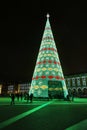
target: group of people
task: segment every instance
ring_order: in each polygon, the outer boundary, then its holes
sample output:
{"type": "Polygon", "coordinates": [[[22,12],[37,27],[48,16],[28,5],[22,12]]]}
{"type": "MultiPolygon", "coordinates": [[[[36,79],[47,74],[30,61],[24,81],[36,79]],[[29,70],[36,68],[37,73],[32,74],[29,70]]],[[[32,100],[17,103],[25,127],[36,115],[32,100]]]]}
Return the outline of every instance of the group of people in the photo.
{"type": "Polygon", "coordinates": [[[29,100],[31,104],[32,103],[33,95],[33,93],[30,94],[30,95],[27,93],[24,94],[24,95],[21,93],[22,94],[16,93],[18,94],[11,93],[10,96],[11,100],[10,104],[12,105],[15,104],[15,99],[16,97],[18,102],[20,97],[22,102],[23,96],[24,98],[24,100],[26,100],[28,104],[29,100]]]}
{"type": "Polygon", "coordinates": [[[29,100],[31,104],[32,103],[33,95],[33,94],[32,92],[29,96],[29,93],[25,93],[24,97],[25,101],[26,99],[28,104],[29,100]]]}
{"type": "Polygon", "coordinates": [[[63,93],[54,94],[50,93],[48,93],[48,100],[57,99],[64,99],[66,101],[72,101],[73,102],[74,101],[75,93],[73,90],[72,92],[68,92],[67,97],[66,95],[66,99],[63,94],[63,93]]]}
{"type": "MultiPolygon", "coordinates": [[[[25,92],[23,96],[22,92],[21,94],[17,93],[18,94],[11,93],[10,98],[11,96],[11,104],[10,102],[11,105],[15,104],[15,96],[19,102],[19,98],[21,98],[21,102],[24,96],[24,100],[28,101],[27,102],[28,104],[28,102],[32,103],[33,98],[33,94],[32,92],[29,96],[29,93],[25,92]]],[[[70,101],[74,101],[74,97],[75,95],[73,91],[72,93],[70,93],[68,94],[66,99],[64,100],[70,101]]],[[[52,96],[49,92],[49,99],[52,99],[52,96]]]]}
{"type": "Polygon", "coordinates": [[[23,97],[23,93],[22,92],[20,93],[16,93],[15,95],[18,101],[21,99],[22,102],[23,97]]]}

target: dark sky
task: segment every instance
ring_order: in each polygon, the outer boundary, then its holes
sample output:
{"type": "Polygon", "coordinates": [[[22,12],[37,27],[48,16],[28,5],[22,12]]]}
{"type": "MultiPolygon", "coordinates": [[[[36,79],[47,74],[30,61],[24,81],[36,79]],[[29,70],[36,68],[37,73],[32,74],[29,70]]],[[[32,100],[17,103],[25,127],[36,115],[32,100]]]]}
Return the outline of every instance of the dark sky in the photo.
{"type": "Polygon", "coordinates": [[[81,73],[87,73],[87,10],[86,3],[72,3],[70,0],[70,3],[62,1],[61,2],[57,1],[58,2],[52,1],[46,1],[42,2],[38,1],[33,1],[31,2],[27,1],[13,2],[11,3],[7,1],[7,4],[3,1],[0,5],[1,5],[0,12],[0,81],[31,81],[36,61],[40,45],[46,21],[46,14],[49,13],[50,15],[50,22],[52,29],[55,41],[58,51],[64,75],[76,74],[81,73]]]}

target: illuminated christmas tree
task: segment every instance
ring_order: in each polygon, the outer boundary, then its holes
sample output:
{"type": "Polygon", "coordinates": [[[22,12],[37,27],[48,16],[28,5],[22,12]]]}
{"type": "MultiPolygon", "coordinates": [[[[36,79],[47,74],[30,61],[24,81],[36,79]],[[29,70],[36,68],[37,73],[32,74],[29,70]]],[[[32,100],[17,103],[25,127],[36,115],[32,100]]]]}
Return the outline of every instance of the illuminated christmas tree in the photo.
{"type": "Polygon", "coordinates": [[[29,93],[33,93],[34,97],[48,97],[49,93],[52,94],[60,94],[58,93],[63,92],[64,97],[66,97],[68,93],[67,90],[66,85],[63,74],[59,58],[57,50],[53,36],[49,20],[49,14],[47,14],[47,19],[45,28],[41,43],[40,50],[39,48],[39,53],[37,59],[35,68],[32,79],[31,86],[29,93]]]}

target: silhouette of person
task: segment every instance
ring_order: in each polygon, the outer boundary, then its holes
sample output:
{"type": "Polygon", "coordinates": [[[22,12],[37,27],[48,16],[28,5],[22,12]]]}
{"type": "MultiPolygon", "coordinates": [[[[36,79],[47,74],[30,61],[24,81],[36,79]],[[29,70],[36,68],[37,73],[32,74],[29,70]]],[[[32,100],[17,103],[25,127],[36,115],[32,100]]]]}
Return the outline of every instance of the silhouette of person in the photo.
{"type": "Polygon", "coordinates": [[[13,92],[11,95],[11,105],[15,104],[15,100],[14,102],[15,99],[15,96],[13,92]]]}
{"type": "Polygon", "coordinates": [[[75,94],[73,90],[71,94],[72,98],[72,101],[74,101],[75,94]]]}
{"type": "Polygon", "coordinates": [[[50,92],[48,95],[48,99],[51,99],[52,101],[52,96],[50,92]]]}
{"type": "Polygon", "coordinates": [[[67,97],[67,101],[70,101],[70,97],[68,93],[67,97]]]}
{"type": "Polygon", "coordinates": [[[19,100],[19,93],[17,93],[16,95],[18,102],[19,100]]]}
{"type": "Polygon", "coordinates": [[[23,98],[23,96],[22,91],[20,94],[21,102],[23,98]]]}
{"type": "Polygon", "coordinates": [[[29,94],[27,92],[26,96],[27,94],[27,104],[29,101],[29,94]]]}
{"type": "Polygon", "coordinates": [[[30,99],[30,103],[32,103],[33,95],[33,93],[31,93],[29,97],[30,99]]]}

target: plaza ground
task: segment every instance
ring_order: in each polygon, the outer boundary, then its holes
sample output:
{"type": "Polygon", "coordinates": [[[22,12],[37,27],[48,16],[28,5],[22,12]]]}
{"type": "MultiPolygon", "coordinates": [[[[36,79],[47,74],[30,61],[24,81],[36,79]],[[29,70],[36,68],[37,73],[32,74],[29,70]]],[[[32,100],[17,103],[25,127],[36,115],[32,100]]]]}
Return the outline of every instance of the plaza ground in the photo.
{"type": "Polygon", "coordinates": [[[34,130],[87,130],[87,99],[85,98],[75,98],[73,102],[60,100],[59,99],[47,100],[33,100],[33,102],[32,103],[28,102],[28,104],[26,100],[21,101],[20,99],[18,102],[16,98],[15,103],[15,105],[10,105],[10,98],[4,98],[0,97],[0,129],[7,130],[27,130],[27,129],[34,130]]]}

